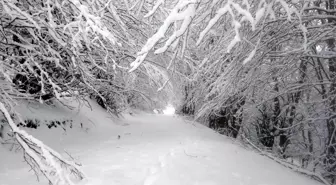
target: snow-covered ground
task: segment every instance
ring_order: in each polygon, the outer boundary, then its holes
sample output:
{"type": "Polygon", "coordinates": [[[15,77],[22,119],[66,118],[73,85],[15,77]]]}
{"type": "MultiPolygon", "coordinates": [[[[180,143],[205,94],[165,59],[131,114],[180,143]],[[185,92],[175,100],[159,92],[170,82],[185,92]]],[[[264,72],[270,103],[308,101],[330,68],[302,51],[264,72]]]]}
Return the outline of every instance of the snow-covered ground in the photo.
{"type": "MultiPolygon", "coordinates": [[[[76,110],[70,111],[59,106],[51,108],[47,106],[41,108],[31,109],[21,105],[23,116],[48,120],[57,119],[74,120],[73,127],[65,132],[62,128],[48,129],[45,125],[36,131],[29,128],[29,132],[67,157],[66,152],[82,164],[82,169],[88,178],[87,184],[96,185],[232,185],[315,185],[319,183],[292,171],[252,151],[245,149],[240,145],[225,137],[218,134],[202,125],[184,120],[175,116],[158,115],[142,113],[130,115],[125,115],[123,119],[117,121],[92,102],[93,111],[83,105],[80,111],[76,110]],[[80,129],[80,123],[85,126],[80,129]]],[[[37,182],[33,172],[29,171],[29,167],[24,163],[21,152],[15,153],[1,147],[0,152],[1,161],[0,170],[0,185],[16,185],[23,184],[32,185],[47,184],[43,177],[37,182]]],[[[76,106],[75,101],[71,104],[76,106]]]]}

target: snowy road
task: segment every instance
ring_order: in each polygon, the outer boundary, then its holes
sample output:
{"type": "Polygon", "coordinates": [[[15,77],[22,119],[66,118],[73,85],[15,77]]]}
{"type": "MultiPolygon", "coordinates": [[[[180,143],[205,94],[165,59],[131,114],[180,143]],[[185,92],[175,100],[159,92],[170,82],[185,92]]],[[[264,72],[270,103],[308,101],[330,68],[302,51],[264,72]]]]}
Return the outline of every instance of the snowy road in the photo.
{"type": "MultiPolygon", "coordinates": [[[[62,135],[58,143],[55,143],[55,139],[50,139],[51,135],[35,133],[37,137],[44,140],[50,145],[60,151],[64,148],[76,159],[83,164],[82,168],[88,177],[88,184],[97,185],[315,185],[319,183],[285,168],[270,160],[240,146],[229,139],[224,137],[201,125],[185,121],[180,118],[160,115],[148,115],[144,114],[133,116],[128,116],[121,124],[107,123],[107,119],[102,119],[104,113],[94,114],[89,118],[94,122],[99,123],[87,133],[62,135]]],[[[45,184],[45,181],[37,182],[32,172],[28,172],[29,168],[23,163],[20,155],[1,150],[0,157],[7,159],[0,168],[0,185],[26,184],[33,185],[45,184]]]]}
{"type": "Polygon", "coordinates": [[[252,152],[244,149],[226,138],[215,133],[202,125],[195,124],[176,118],[164,116],[143,115],[132,118],[129,118],[129,126],[125,127],[124,133],[119,140],[115,137],[102,143],[98,146],[91,149],[90,152],[92,157],[86,157],[81,161],[87,165],[83,168],[88,174],[92,175],[93,184],[100,184],[105,185],[109,184],[164,185],[221,185],[225,184],[236,185],[301,185],[320,184],[287,169],[266,158],[252,152]]]}

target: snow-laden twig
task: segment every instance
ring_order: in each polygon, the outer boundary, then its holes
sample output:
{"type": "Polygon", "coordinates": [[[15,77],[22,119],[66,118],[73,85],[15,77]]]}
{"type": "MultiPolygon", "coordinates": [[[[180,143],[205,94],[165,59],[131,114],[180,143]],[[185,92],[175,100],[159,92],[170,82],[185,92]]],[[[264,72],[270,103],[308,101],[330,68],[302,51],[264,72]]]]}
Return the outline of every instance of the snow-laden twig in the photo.
{"type": "MultiPolygon", "coordinates": [[[[160,48],[155,50],[155,54],[163,53],[179,38],[183,35],[190,26],[196,13],[196,9],[198,1],[194,0],[189,0],[187,1],[179,1],[169,15],[164,21],[163,24],[155,34],[147,40],[147,43],[143,46],[136,59],[130,64],[131,68],[129,72],[133,71],[144,61],[148,54],[160,40],[164,38],[166,33],[171,25],[178,21],[183,21],[179,29],[174,31],[170,37],[166,40],[164,45],[160,48]]],[[[237,43],[241,42],[241,37],[239,32],[243,22],[246,21],[251,24],[252,31],[255,31],[256,25],[260,22],[261,18],[269,14],[272,15],[272,7],[273,3],[267,4],[265,0],[260,1],[254,17],[250,11],[251,6],[247,0],[243,1],[243,6],[231,0],[228,0],[223,7],[219,8],[216,12],[216,15],[208,21],[207,26],[202,30],[196,43],[198,46],[209,31],[219,20],[222,17],[228,13],[231,17],[233,30],[235,31],[235,36],[228,44],[226,49],[229,53],[237,43]]],[[[277,0],[276,3],[279,3],[286,11],[289,21],[291,18],[291,14],[297,11],[293,8],[289,8],[288,4],[282,0],[277,0]]],[[[145,16],[148,17],[155,13],[158,8],[164,3],[164,0],[158,0],[151,11],[145,16]]],[[[244,63],[250,60],[255,54],[256,50],[253,50],[245,61],[244,63]]],[[[217,5],[218,1],[213,1],[211,5],[212,10],[217,5]]],[[[205,16],[210,12],[206,10],[205,16]]]]}
{"type": "Polygon", "coordinates": [[[159,88],[158,88],[157,92],[159,92],[163,90],[170,80],[171,79],[169,79],[165,81],[163,85],[159,88]]]}
{"type": "Polygon", "coordinates": [[[51,184],[60,185],[71,185],[75,184],[70,179],[70,172],[73,172],[76,177],[80,180],[84,179],[84,174],[73,162],[63,159],[60,154],[50,148],[37,139],[30,135],[26,132],[18,128],[11,117],[10,114],[4,104],[0,101],[0,110],[4,115],[8,123],[13,132],[16,139],[24,151],[26,156],[30,156],[28,157],[32,160],[30,161],[25,160],[33,167],[37,167],[40,172],[48,179],[51,184]],[[69,168],[69,172],[62,168],[69,168]],[[64,165],[65,167],[60,166],[64,165]]]}
{"type": "MultiPolygon", "coordinates": [[[[79,15],[78,18],[84,17],[86,19],[82,21],[84,21],[86,25],[86,28],[81,31],[83,32],[87,32],[88,30],[92,30],[93,33],[97,33],[102,35],[103,37],[107,39],[113,44],[119,44],[116,39],[114,35],[103,25],[101,19],[98,17],[90,13],[88,7],[84,5],[78,0],[70,0],[76,7],[79,11],[79,15]]],[[[111,6],[112,3],[110,3],[110,7],[112,11],[112,13],[114,12],[112,7],[111,6]]],[[[80,27],[79,22],[77,22],[76,26],[80,27]]],[[[67,28],[66,26],[64,29],[67,28]]]]}
{"type": "Polygon", "coordinates": [[[196,5],[194,4],[190,4],[187,9],[183,11],[184,12],[180,14],[181,17],[185,17],[184,18],[179,30],[175,31],[166,42],[164,46],[156,50],[155,53],[156,54],[162,53],[166,51],[170,45],[172,45],[174,41],[183,35],[186,31],[191,23],[192,20],[195,15],[196,9],[196,5]]]}
{"type": "MultiPolygon", "coordinates": [[[[240,29],[244,21],[247,21],[251,27],[252,31],[255,31],[257,24],[260,22],[261,18],[269,15],[274,16],[274,12],[272,9],[274,2],[268,3],[264,0],[260,1],[257,5],[257,8],[254,16],[252,15],[251,6],[248,0],[243,0],[242,5],[231,0],[228,0],[224,5],[216,11],[216,15],[208,22],[206,27],[202,30],[196,43],[198,46],[209,31],[219,20],[222,17],[228,13],[231,17],[232,22],[232,26],[235,32],[235,36],[229,43],[226,49],[229,53],[237,43],[241,42],[240,29]]],[[[176,21],[182,21],[180,29],[174,31],[170,37],[165,42],[164,46],[155,50],[155,54],[163,53],[180,37],[181,37],[190,26],[196,13],[196,5],[192,3],[198,3],[195,1],[189,0],[187,1],[179,1],[159,29],[156,34],[149,38],[146,43],[138,54],[136,60],[132,62],[130,72],[134,71],[145,59],[147,56],[149,51],[163,38],[169,27],[172,24],[176,21]]],[[[294,7],[290,7],[284,0],[276,0],[275,2],[281,5],[286,13],[288,20],[291,20],[293,13],[299,13],[294,7]]],[[[151,11],[145,16],[147,17],[153,15],[156,11],[164,2],[163,0],[158,0],[151,11]]],[[[256,53],[256,49],[254,49],[243,63],[251,60],[256,53]]],[[[211,4],[211,9],[215,9],[214,7],[219,2],[214,0],[211,4]]],[[[206,10],[205,16],[210,12],[206,10]]],[[[304,33],[305,36],[305,29],[302,29],[304,33]]]]}
{"type": "Polygon", "coordinates": [[[260,152],[260,154],[265,156],[269,158],[286,167],[303,174],[314,177],[318,178],[320,181],[327,185],[331,185],[320,173],[314,172],[304,169],[300,168],[296,166],[283,161],[280,159],[276,157],[275,157],[268,153],[262,150],[254,144],[247,138],[246,138],[244,134],[241,134],[242,138],[248,142],[253,148],[260,152]]]}
{"type": "Polygon", "coordinates": [[[158,0],[152,9],[152,10],[147,13],[144,17],[146,18],[152,16],[161,5],[164,4],[165,0],[158,0]]]}
{"type": "Polygon", "coordinates": [[[255,56],[257,48],[255,48],[255,50],[254,48],[250,54],[249,54],[247,58],[244,59],[243,64],[245,64],[252,60],[253,57],[255,56]]]}
{"type": "Polygon", "coordinates": [[[200,34],[196,44],[199,45],[201,41],[202,41],[204,37],[217,22],[222,16],[228,12],[230,12],[231,15],[233,15],[233,14],[229,5],[230,4],[226,4],[226,5],[218,10],[217,11],[216,15],[209,21],[205,29],[203,29],[203,30],[200,34]]]}
{"type": "Polygon", "coordinates": [[[26,12],[23,11],[19,8],[11,1],[5,0],[5,5],[4,3],[5,7],[7,4],[9,8],[10,7],[13,10],[20,14],[25,18],[28,20],[39,30],[41,29],[40,25],[33,19],[31,15],[30,15],[26,12]]]}
{"type": "Polygon", "coordinates": [[[185,32],[189,25],[193,16],[194,16],[195,10],[194,4],[197,3],[197,0],[185,0],[187,1],[180,0],[179,2],[165,20],[163,24],[159,29],[152,37],[148,39],[146,43],[138,54],[138,56],[135,61],[134,61],[130,64],[131,68],[128,72],[131,72],[138,68],[145,59],[147,56],[150,50],[164,37],[170,26],[171,25],[175,23],[175,21],[179,21],[183,20],[183,23],[181,27],[178,32],[171,36],[168,40],[166,45],[161,49],[157,51],[159,53],[165,51],[168,46],[175,41],[176,38],[180,36],[185,32]]]}

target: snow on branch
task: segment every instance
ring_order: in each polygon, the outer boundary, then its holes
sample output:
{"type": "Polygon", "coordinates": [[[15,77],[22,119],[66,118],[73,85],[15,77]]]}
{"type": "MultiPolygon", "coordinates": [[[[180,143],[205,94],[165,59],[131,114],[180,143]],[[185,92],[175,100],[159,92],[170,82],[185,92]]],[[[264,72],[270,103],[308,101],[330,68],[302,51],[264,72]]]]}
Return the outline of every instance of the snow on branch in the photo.
{"type": "Polygon", "coordinates": [[[239,42],[241,41],[239,30],[241,26],[244,21],[248,21],[250,24],[253,32],[256,28],[256,25],[265,14],[266,7],[267,3],[263,0],[259,2],[259,8],[257,11],[255,16],[253,17],[252,13],[249,12],[250,6],[248,2],[249,1],[244,1],[244,5],[245,4],[247,8],[245,9],[240,5],[236,3],[235,4],[232,0],[228,0],[228,1],[223,8],[218,9],[216,14],[209,22],[205,29],[201,32],[199,37],[197,41],[197,45],[199,45],[206,35],[214,25],[218,22],[220,18],[228,13],[231,15],[232,19],[232,25],[235,31],[235,36],[228,46],[227,48],[227,52],[230,52],[233,47],[239,42]],[[240,21],[238,18],[241,16],[241,17],[240,21]],[[233,13],[237,11],[237,14],[233,13]]]}
{"type": "MultiPolygon", "coordinates": [[[[35,27],[36,28],[39,30],[41,29],[40,25],[26,12],[23,11],[16,6],[13,2],[9,1],[7,1],[5,0],[6,4],[3,5],[8,5],[9,8],[7,8],[7,12],[10,7],[12,9],[20,15],[24,17],[22,18],[27,18],[25,19],[29,20],[29,22],[33,23],[33,24],[35,27]]],[[[3,7],[6,8],[6,6],[3,7]]]]}
{"type": "Polygon", "coordinates": [[[151,11],[148,12],[144,17],[146,18],[152,16],[160,6],[160,5],[164,4],[164,1],[166,0],[158,0],[157,2],[151,11]]]}
{"type": "MultiPolygon", "coordinates": [[[[112,43],[115,44],[117,43],[115,36],[102,24],[101,18],[94,15],[89,12],[89,8],[78,0],[70,0],[70,2],[74,4],[79,11],[79,15],[77,16],[79,21],[76,21],[72,23],[65,26],[64,30],[68,28],[69,26],[73,27],[74,26],[78,26],[80,29],[81,27],[82,20],[85,24],[84,28],[83,26],[81,30],[81,31],[85,33],[89,32],[90,30],[94,33],[97,33],[101,35],[112,43]],[[82,19],[83,16],[86,19],[82,19]]],[[[115,17],[116,17],[116,15],[114,11],[112,11],[112,12],[115,17]]],[[[113,10],[113,4],[109,7],[113,10]]]]}
{"type": "Polygon", "coordinates": [[[229,5],[230,4],[226,4],[223,8],[220,8],[217,12],[215,17],[210,20],[206,28],[201,32],[197,42],[197,44],[198,46],[203,39],[206,34],[207,33],[209,32],[211,28],[215,25],[222,16],[228,12],[232,15],[233,15],[233,13],[229,5]]]}
{"type": "Polygon", "coordinates": [[[260,152],[261,155],[263,155],[280,164],[295,171],[312,177],[316,177],[318,179],[326,185],[331,185],[320,173],[316,172],[312,172],[308,170],[300,168],[299,167],[292,164],[290,164],[276,157],[275,157],[267,152],[265,152],[253,143],[246,137],[245,138],[245,134],[242,134],[242,138],[250,145],[255,149],[260,152]]]}
{"type": "Polygon", "coordinates": [[[135,61],[134,61],[130,64],[132,68],[128,71],[130,72],[134,71],[145,59],[147,56],[149,52],[161,39],[165,37],[165,33],[168,31],[169,27],[177,21],[181,21],[183,20],[182,24],[179,30],[172,35],[167,41],[165,46],[157,51],[159,53],[163,52],[179,37],[185,32],[190,24],[192,19],[195,15],[195,4],[199,1],[197,0],[185,0],[187,1],[180,0],[169,15],[165,20],[163,24],[159,29],[152,37],[148,39],[146,43],[142,48],[142,49],[138,54],[138,56],[135,61]]]}
{"type": "Polygon", "coordinates": [[[191,4],[184,12],[179,15],[179,16],[184,17],[182,24],[180,27],[180,29],[174,32],[166,42],[164,46],[156,50],[155,53],[156,54],[162,53],[166,51],[170,45],[172,45],[175,40],[180,37],[185,33],[188,28],[188,27],[191,23],[192,19],[195,15],[196,7],[195,7],[196,5],[195,4],[191,4]]]}
{"type": "Polygon", "coordinates": [[[66,160],[58,153],[47,146],[39,140],[30,135],[26,132],[18,128],[14,122],[9,112],[5,106],[1,101],[0,103],[0,110],[5,117],[17,141],[24,151],[25,157],[26,162],[32,167],[35,172],[40,171],[48,180],[51,184],[60,185],[73,185],[74,183],[69,174],[73,174],[77,178],[80,180],[84,179],[84,174],[77,166],[74,162],[66,160]]]}
{"type": "MultiPolygon", "coordinates": [[[[148,39],[146,43],[138,54],[138,57],[130,64],[131,68],[129,72],[134,71],[146,58],[150,50],[152,50],[159,41],[165,38],[165,33],[167,32],[171,25],[178,21],[182,22],[181,26],[170,35],[165,42],[164,46],[155,50],[154,54],[159,54],[165,52],[177,39],[181,37],[192,24],[192,22],[196,14],[204,14],[208,16],[209,12],[208,9],[216,10],[216,14],[208,21],[206,26],[200,33],[196,43],[198,45],[201,43],[205,36],[220,19],[227,14],[231,17],[231,24],[235,34],[232,40],[227,43],[227,52],[230,52],[236,44],[242,41],[240,31],[243,24],[247,21],[248,25],[244,24],[244,27],[249,25],[252,31],[255,31],[262,18],[275,18],[273,7],[276,4],[282,7],[284,12],[287,16],[288,21],[292,21],[292,14],[299,16],[299,12],[294,6],[290,6],[285,0],[278,0],[270,2],[264,0],[258,1],[256,5],[251,5],[249,0],[244,0],[241,4],[233,0],[228,0],[224,5],[219,8],[216,7],[220,4],[218,0],[210,1],[188,0],[184,1],[180,0],[175,6],[166,19],[164,20],[162,25],[156,33],[148,39]],[[208,7],[205,11],[198,11],[199,6],[208,7]],[[206,4],[210,3],[211,5],[209,8],[206,4]],[[202,3],[202,5],[197,4],[202,3]]],[[[152,9],[144,16],[147,17],[152,16],[160,6],[164,5],[164,0],[158,0],[152,9]]],[[[256,52],[256,48],[244,61],[245,64],[252,59],[256,52]]],[[[207,20],[201,15],[201,20],[207,20]]],[[[303,33],[304,29],[302,29],[303,33]]]]}
{"type": "Polygon", "coordinates": [[[122,42],[130,46],[134,42],[129,33],[127,21],[120,12],[118,3],[113,4],[112,0],[99,0],[95,1],[81,0],[51,0],[41,1],[27,0],[27,3],[15,3],[9,0],[0,1],[2,8],[1,16],[6,16],[3,23],[2,32],[6,34],[0,34],[0,40],[5,40],[0,45],[4,50],[0,50],[0,56],[6,59],[5,63],[12,65],[14,69],[7,75],[9,83],[20,73],[31,80],[36,80],[41,89],[29,94],[27,89],[23,89],[29,97],[38,98],[46,94],[52,94],[52,98],[59,98],[59,94],[70,89],[76,91],[78,88],[85,89],[91,92],[91,87],[98,88],[91,81],[89,85],[81,82],[81,78],[85,76],[93,76],[97,73],[91,67],[97,67],[101,72],[108,73],[110,67],[116,67],[126,69],[116,61],[122,53],[118,51],[122,42]]]}

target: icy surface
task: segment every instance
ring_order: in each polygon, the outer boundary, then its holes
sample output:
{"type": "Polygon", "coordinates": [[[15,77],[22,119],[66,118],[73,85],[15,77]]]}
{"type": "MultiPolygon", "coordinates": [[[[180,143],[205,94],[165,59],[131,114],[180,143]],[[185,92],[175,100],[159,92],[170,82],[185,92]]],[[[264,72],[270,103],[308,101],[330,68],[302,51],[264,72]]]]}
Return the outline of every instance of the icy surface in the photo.
{"type": "MultiPolygon", "coordinates": [[[[82,168],[89,180],[81,184],[99,185],[221,185],[225,184],[230,185],[311,185],[319,183],[292,171],[266,158],[246,149],[242,146],[227,138],[218,134],[202,125],[184,120],[175,116],[158,115],[139,113],[124,116],[122,120],[112,120],[110,116],[97,106],[93,105],[94,110],[92,111],[86,107],[82,107],[81,111],[66,111],[56,107],[49,109],[43,108],[43,114],[36,112],[38,117],[63,117],[62,119],[74,119],[75,122],[84,124],[86,129],[77,128],[69,129],[65,133],[62,128],[54,129],[43,127],[38,130],[27,130],[33,135],[67,157],[64,150],[71,154],[76,160],[82,164],[82,168]]],[[[1,160],[0,171],[0,185],[27,184],[32,185],[47,184],[42,176],[39,183],[33,173],[23,161],[22,154],[11,152],[1,146],[0,153],[1,160]]],[[[34,116],[31,112],[25,116],[34,116]]]]}

